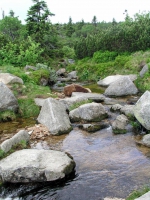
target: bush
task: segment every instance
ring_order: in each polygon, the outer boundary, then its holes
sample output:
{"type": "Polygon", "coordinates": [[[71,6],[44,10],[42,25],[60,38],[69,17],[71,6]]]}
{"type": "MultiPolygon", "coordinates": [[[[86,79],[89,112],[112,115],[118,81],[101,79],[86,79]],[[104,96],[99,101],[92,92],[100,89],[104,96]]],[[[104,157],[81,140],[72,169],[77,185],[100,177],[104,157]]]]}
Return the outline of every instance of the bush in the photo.
{"type": "Polygon", "coordinates": [[[28,64],[33,64],[33,65],[37,63],[37,62],[40,58],[41,54],[43,51],[44,50],[39,48],[40,44],[33,41],[32,41],[31,37],[27,37],[29,38],[24,42],[20,44],[18,44],[11,42],[8,43],[0,49],[1,65],[8,64],[14,65],[17,66],[25,66],[28,64]]]}
{"type": "Polygon", "coordinates": [[[130,56],[122,55],[118,55],[115,59],[115,63],[114,64],[119,67],[124,67],[125,65],[131,58],[130,56]]]}
{"type": "Polygon", "coordinates": [[[105,52],[99,51],[98,51],[94,53],[93,57],[93,61],[95,61],[97,63],[103,63],[115,60],[115,59],[118,55],[118,53],[117,52],[103,51],[105,52]]]}
{"type": "Polygon", "coordinates": [[[32,79],[32,81],[39,85],[40,85],[40,82],[41,78],[49,79],[50,75],[49,70],[45,69],[41,69],[37,70],[31,73],[30,76],[32,79]]]}
{"type": "Polygon", "coordinates": [[[73,59],[75,58],[75,53],[74,49],[69,47],[70,46],[63,46],[62,50],[64,54],[65,57],[73,59]]]}

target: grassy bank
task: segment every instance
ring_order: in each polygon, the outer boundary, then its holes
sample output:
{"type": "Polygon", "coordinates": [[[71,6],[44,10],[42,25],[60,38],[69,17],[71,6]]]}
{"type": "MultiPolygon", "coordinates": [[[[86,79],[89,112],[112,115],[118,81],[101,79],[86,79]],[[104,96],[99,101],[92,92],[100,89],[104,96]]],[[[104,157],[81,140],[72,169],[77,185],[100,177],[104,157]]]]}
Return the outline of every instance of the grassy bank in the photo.
{"type": "Polygon", "coordinates": [[[38,116],[40,110],[39,106],[35,105],[34,98],[41,98],[56,97],[56,95],[52,94],[52,93],[49,86],[41,86],[40,83],[40,78],[44,77],[45,78],[51,77],[50,76],[50,71],[46,69],[47,70],[40,69],[35,72],[31,70],[28,76],[25,72],[24,69],[18,67],[8,66],[2,66],[1,68],[0,66],[0,71],[4,73],[10,73],[21,78],[23,80],[24,84],[14,83],[7,86],[11,89],[18,101],[19,107],[19,109],[17,113],[15,113],[9,110],[2,112],[0,112],[0,122],[11,121],[12,121],[19,117],[25,118],[34,117],[38,116]]]}
{"type": "Polygon", "coordinates": [[[139,77],[139,73],[142,68],[145,64],[150,62],[150,51],[143,52],[143,51],[136,52],[132,54],[127,53],[121,54],[119,55],[114,53],[112,57],[112,52],[111,52],[106,51],[106,52],[95,52],[92,58],[88,58],[88,57],[81,60],[77,61],[77,63],[73,65],[69,65],[67,68],[68,71],[77,70],[79,79],[82,81],[93,81],[97,82],[100,79],[102,79],[109,75],[113,75],[120,74],[124,75],[131,74],[137,74],[138,78],[135,82],[136,85],[141,92],[143,92],[150,89],[150,79],[149,72],[145,74],[146,75],[142,78],[139,77]]]}

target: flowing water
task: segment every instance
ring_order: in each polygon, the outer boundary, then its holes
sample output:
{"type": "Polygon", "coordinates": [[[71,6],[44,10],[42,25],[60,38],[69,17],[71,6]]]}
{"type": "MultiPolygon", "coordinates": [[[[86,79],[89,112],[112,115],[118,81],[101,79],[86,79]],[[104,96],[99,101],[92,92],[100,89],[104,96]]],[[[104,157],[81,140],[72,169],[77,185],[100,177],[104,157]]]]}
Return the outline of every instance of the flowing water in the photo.
{"type": "Polygon", "coordinates": [[[41,200],[103,200],[104,197],[111,197],[126,198],[132,191],[140,188],[150,183],[150,148],[137,145],[135,141],[136,137],[132,132],[132,129],[129,128],[127,134],[115,135],[112,132],[111,126],[107,128],[91,134],[78,128],[74,125],[74,129],[68,134],[60,136],[54,136],[50,137],[44,142],[33,143],[32,148],[58,149],[70,153],[73,157],[76,163],[75,175],[74,173],[71,178],[59,184],[42,184],[9,184],[5,185],[0,188],[0,199],[4,199],[41,200]]]}

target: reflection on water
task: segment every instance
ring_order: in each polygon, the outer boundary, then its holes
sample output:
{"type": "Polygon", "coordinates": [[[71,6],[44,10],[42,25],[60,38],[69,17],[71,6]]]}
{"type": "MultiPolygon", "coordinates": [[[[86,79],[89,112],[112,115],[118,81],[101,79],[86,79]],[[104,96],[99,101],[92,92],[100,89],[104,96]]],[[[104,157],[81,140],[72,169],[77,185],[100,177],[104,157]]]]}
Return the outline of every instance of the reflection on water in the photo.
{"type": "Polygon", "coordinates": [[[10,196],[13,197],[19,197],[19,199],[34,200],[44,200],[48,199],[53,200],[100,200],[107,196],[124,198],[128,196],[131,191],[138,189],[144,185],[149,184],[150,174],[150,159],[146,155],[150,153],[150,149],[143,147],[138,147],[135,142],[132,133],[128,133],[124,135],[113,135],[112,132],[111,127],[92,134],[82,131],[76,127],[76,128],[67,135],[59,137],[60,136],[51,137],[51,139],[47,140],[47,145],[50,146],[59,143],[60,149],[69,153],[72,155],[76,163],[76,175],[66,182],[59,185],[48,185],[50,184],[42,185],[30,185],[9,186],[1,188],[0,197],[10,196]]]}

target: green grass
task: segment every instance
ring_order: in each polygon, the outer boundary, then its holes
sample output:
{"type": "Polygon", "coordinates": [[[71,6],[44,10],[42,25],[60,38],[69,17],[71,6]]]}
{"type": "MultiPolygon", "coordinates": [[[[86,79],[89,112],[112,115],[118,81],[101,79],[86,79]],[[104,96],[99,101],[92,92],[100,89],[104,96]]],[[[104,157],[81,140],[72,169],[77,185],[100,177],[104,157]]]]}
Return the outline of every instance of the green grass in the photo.
{"type": "Polygon", "coordinates": [[[133,200],[141,196],[150,191],[150,188],[148,187],[146,187],[142,189],[137,191],[133,191],[126,199],[127,200],[133,200]]]}
{"type": "Polygon", "coordinates": [[[12,121],[16,119],[16,115],[13,111],[9,110],[5,110],[7,111],[0,112],[0,122],[12,121]]]}
{"type": "Polygon", "coordinates": [[[42,86],[38,84],[39,77],[44,77],[48,78],[49,74],[47,70],[41,69],[35,72],[33,72],[33,76],[32,78],[26,74],[25,73],[24,69],[22,68],[10,66],[3,66],[5,67],[0,67],[0,71],[10,73],[19,77],[23,79],[24,83],[23,85],[18,83],[14,83],[10,84],[10,88],[18,100],[19,106],[19,112],[17,115],[11,111],[7,111],[3,112],[0,113],[0,121],[8,121],[13,120],[18,116],[23,118],[34,117],[38,116],[40,110],[38,106],[35,104],[34,99],[35,98],[39,98],[58,97],[55,95],[53,95],[51,91],[49,86],[42,86]]]}
{"type": "Polygon", "coordinates": [[[39,106],[36,105],[33,99],[20,99],[18,100],[19,106],[19,115],[24,118],[35,117],[39,114],[40,110],[39,106]]]}

